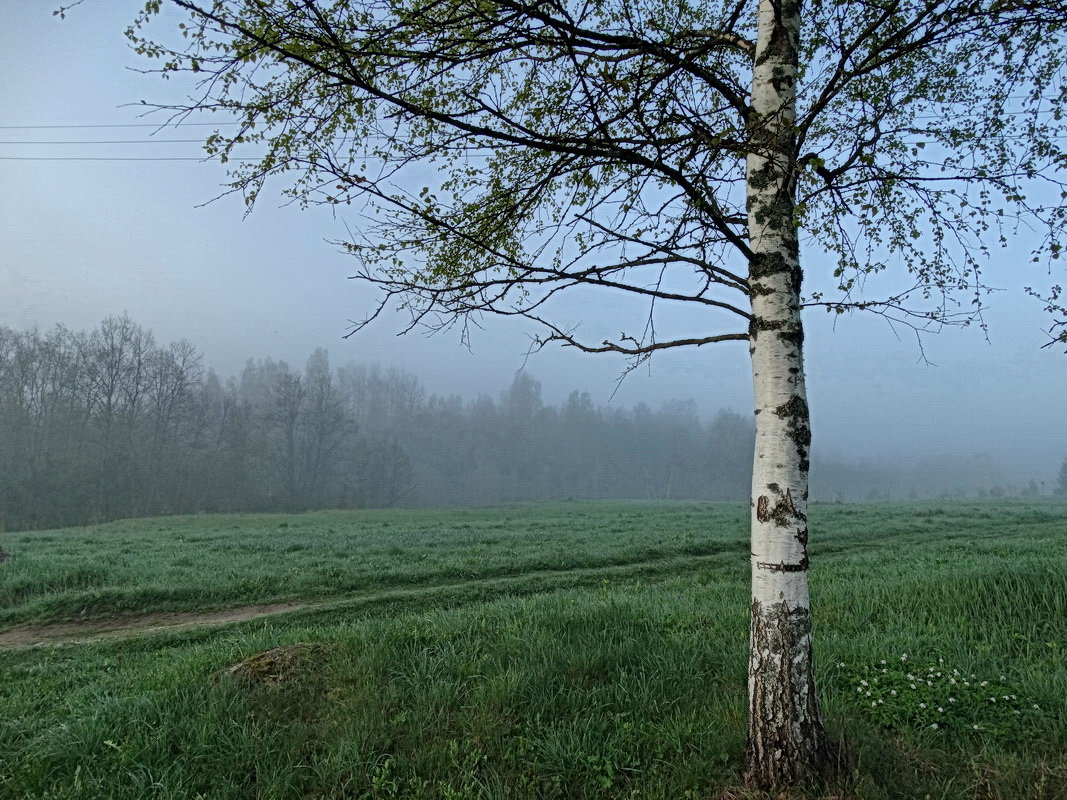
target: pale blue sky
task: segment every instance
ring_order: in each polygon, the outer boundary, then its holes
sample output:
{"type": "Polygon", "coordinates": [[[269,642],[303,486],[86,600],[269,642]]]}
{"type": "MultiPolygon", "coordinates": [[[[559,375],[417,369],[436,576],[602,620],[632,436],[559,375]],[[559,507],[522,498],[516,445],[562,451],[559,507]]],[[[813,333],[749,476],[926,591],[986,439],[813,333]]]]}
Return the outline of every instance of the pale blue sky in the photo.
{"type": "MultiPolygon", "coordinates": [[[[419,374],[430,392],[466,394],[500,391],[523,364],[529,330],[520,322],[492,322],[473,338],[473,352],[462,349],[456,335],[395,337],[402,318],[385,318],[370,331],[342,342],[348,321],[371,303],[367,289],[345,279],[351,265],[324,241],[345,235],[342,223],[321,210],[301,212],[269,197],[246,219],[240,202],[232,197],[198,209],[217,193],[225,175],[217,165],[189,162],[0,160],[0,325],[90,328],[106,315],[127,312],[163,340],[188,337],[222,375],[234,373],[247,357],[273,356],[301,364],[313,347],[328,346],[335,365],[351,360],[400,365],[419,374]]],[[[936,366],[922,365],[913,335],[895,333],[878,317],[831,320],[820,312],[809,314],[807,358],[816,447],[851,459],[911,458],[988,453],[1002,461],[1013,480],[1052,480],[1067,451],[1067,357],[1058,349],[1039,349],[1048,320],[1020,286],[1051,282],[1020,252],[998,253],[986,273],[990,284],[1006,289],[989,300],[990,343],[976,330],[953,330],[924,339],[926,355],[936,366]]],[[[127,47],[122,31],[142,4],[139,0],[88,0],[61,21],[51,15],[54,0],[3,0],[1,32],[0,126],[136,124],[138,109],[121,107],[144,99],[173,100],[180,87],[129,70],[142,65],[127,47]]],[[[744,345],[733,344],[665,354],[627,379],[613,403],[692,397],[708,415],[724,405],[745,413],[752,400],[744,345]]],[[[617,360],[553,350],[533,356],[526,368],[543,383],[546,398],[556,402],[574,388],[588,389],[598,403],[608,403],[622,364],[617,360]]],[[[0,143],[0,157],[198,156],[198,144],[36,145],[0,143]]],[[[5,129],[1,141],[148,139],[149,128],[5,129]]],[[[618,332],[613,304],[585,295],[566,309],[592,334],[618,332]]],[[[164,130],[157,138],[195,138],[207,129],[164,130]]],[[[805,267],[810,276],[820,272],[818,254],[807,252],[805,267]]]]}

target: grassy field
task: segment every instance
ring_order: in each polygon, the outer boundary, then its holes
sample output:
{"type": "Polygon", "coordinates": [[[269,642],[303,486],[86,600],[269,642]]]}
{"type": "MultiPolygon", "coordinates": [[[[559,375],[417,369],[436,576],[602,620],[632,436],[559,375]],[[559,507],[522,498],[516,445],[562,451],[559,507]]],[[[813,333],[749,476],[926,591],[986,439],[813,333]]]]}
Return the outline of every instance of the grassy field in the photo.
{"type": "MultiPolygon", "coordinates": [[[[294,599],[326,604],[241,624],[61,646],[0,650],[0,798],[560,798],[734,798],[743,741],[748,576],[745,507],[713,504],[569,503],[444,512],[335,512],[288,516],[210,516],[139,520],[69,530],[0,534],[11,559],[0,564],[0,631],[21,625],[121,617],[157,611],[202,611],[294,599]],[[264,651],[301,642],[310,644],[267,653],[231,675],[225,668],[264,651]]],[[[849,798],[986,798],[1048,800],[1067,799],[1067,503],[816,505],[811,512],[816,645],[827,723],[855,761],[850,773],[824,795],[849,798]]]]}

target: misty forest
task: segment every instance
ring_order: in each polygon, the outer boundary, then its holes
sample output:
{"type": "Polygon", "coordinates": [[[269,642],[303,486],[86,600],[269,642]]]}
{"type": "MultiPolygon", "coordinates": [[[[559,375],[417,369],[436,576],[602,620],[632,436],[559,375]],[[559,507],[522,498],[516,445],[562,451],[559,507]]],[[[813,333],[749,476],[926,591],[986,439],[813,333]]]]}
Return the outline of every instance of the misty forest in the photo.
{"type": "MultiPolygon", "coordinates": [[[[125,316],[107,318],[94,331],[0,329],[0,527],[12,529],[52,527],[160,514],[355,508],[470,506],[526,501],[612,499],[741,501],[747,497],[755,429],[747,417],[726,408],[704,421],[691,399],[627,408],[596,408],[587,393],[575,389],[559,407],[542,402],[540,382],[520,371],[498,397],[445,397],[429,393],[413,373],[372,364],[331,367],[326,350],[315,351],[302,370],[271,359],[249,360],[241,375],[220,380],[189,340],[158,345],[151,332],[125,316]]],[[[1058,489],[1053,479],[1016,486],[1002,478],[991,460],[942,459],[907,465],[852,463],[817,456],[813,498],[825,501],[992,496],[1034,497],[1058,489]]]]}

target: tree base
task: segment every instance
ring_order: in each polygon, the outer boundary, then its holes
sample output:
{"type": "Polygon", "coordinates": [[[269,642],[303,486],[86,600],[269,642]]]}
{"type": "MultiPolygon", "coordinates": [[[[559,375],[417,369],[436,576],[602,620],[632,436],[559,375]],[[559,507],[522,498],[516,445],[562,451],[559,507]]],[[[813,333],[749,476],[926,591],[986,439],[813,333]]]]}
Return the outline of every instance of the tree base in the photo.
{"type": "Polygon", "coordinates": [[[743,778],[749,788],[767,791],[792,787],[804,787],[822,783],[834,772],[839,759],[834,757],[827,742],[818,707],[812,666],[809,612],[807,608],[790,608],[784,603],[763,604],[754,599],[751,611],[751,639],[749,681],[749,719],[743,778]]]}

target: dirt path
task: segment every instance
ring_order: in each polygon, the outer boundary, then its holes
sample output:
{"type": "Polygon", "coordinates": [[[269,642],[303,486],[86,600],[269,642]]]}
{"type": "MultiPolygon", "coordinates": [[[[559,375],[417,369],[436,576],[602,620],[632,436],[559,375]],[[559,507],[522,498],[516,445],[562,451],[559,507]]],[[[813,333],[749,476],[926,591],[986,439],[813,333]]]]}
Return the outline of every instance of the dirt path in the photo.
{"type": "Polygon", "coordinates": [[[606,566],[534,571],[507,576],[494,576],[447,584],[433,584],[384,589],[373,593],[321,600],[298,601],[270,604],[251,605],[207,612],[155,612],[141,615],[77,622],[63,622],[21,626],[0,632],[0,650],[31,647],[86,643],[106,639],[129,637],[199,628],[213,627],[304,610],[324,610],[343,607],[354,608],[404,598],[434,595],[494,586],[502,590],[528,583],[536,591],[563,587],[553,581],[560,578],[570,579],[624,577],[653,567],[666,569],[668,574],[677,574],[678,570],[669,571],[671,565],[678,564],[680,569],[691,568],[706,560],[721,557],[726,551],[722,552],[654,559],[606,566]]]}
{"type": "Polygon", "coordinates": [[[18,627],[0,633],[0,649],[86,642],[98,639],[176,631],[190,628],[218,626],[308,608],[320,604],[290,602],[273,604],[246,606],[211,612],[160,612],[137,616],[81,622],[57,623],[18,627]]]}

